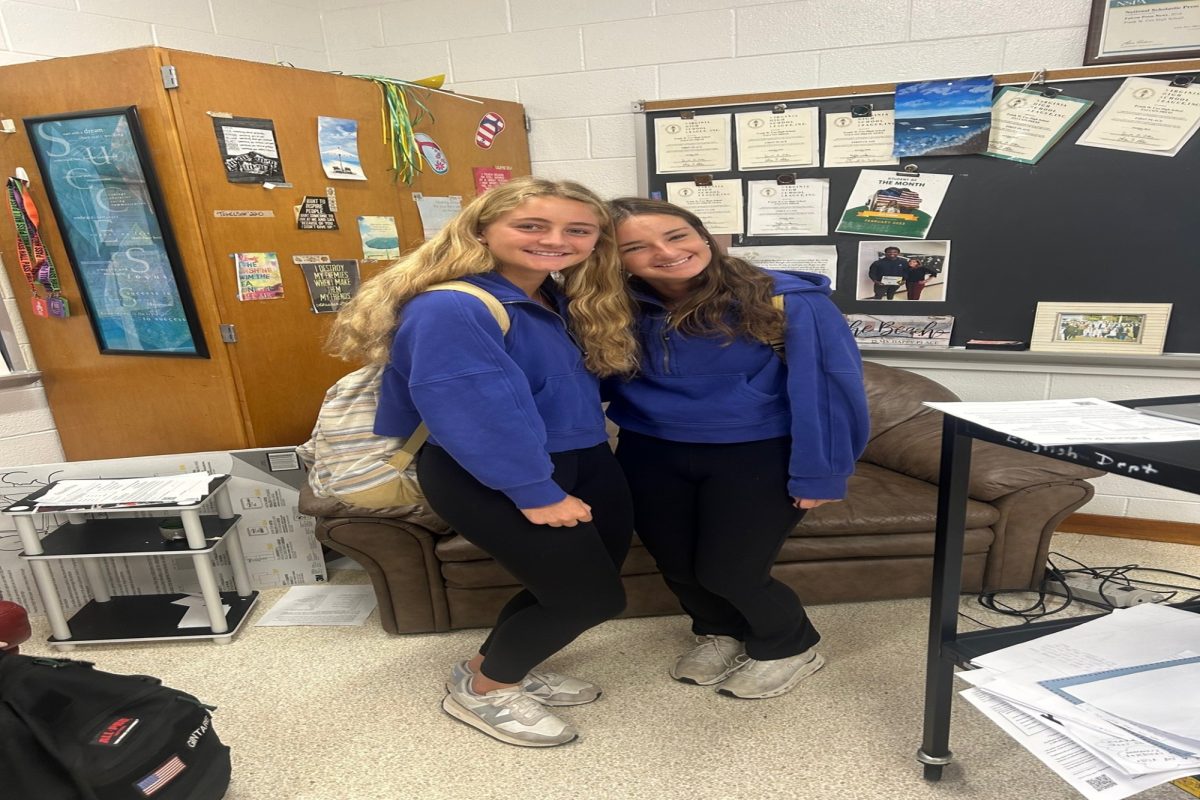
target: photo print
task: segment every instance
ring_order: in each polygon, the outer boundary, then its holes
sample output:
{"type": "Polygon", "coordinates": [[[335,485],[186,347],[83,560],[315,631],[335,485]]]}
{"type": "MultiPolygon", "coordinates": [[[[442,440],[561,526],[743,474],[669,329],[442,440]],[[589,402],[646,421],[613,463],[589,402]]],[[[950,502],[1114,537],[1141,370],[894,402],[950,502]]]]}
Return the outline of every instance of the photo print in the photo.
{"type": "Polygon", "coordinates": [[[908,300],[926,302],[945,302],[950,268],[950,240],[895,241],[872,241],[859,243],[856,300],[908,300]]]}

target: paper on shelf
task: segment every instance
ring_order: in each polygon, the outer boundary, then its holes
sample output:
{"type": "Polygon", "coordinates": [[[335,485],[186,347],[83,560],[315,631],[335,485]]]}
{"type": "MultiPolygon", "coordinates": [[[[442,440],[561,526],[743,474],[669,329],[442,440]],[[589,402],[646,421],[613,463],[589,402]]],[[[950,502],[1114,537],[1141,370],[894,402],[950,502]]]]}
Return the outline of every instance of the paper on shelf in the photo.
{"type": "MultiPolygon", "coordinates": [[[[208,628],[211,624],[206,606],[202,602],[201,604],[188,606],[186,611],[180,620],[177,624],[177,628],[183,629],[188,628],[208,628]]],[[[230,605],[222,604],[222,616],[227,615],[230,609],[230,605]]]]}

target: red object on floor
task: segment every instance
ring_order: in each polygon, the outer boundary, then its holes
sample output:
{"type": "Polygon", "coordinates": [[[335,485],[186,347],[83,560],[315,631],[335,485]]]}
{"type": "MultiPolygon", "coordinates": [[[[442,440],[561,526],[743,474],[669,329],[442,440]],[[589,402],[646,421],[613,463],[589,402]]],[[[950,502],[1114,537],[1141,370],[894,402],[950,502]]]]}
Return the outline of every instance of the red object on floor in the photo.
{"type": "Polygon", "coordinates": [[[0,648],[5,652],[15,653],[19,650],[18,645],[31,637],[31,630],[26,610],[18,604],[13,602],[0,600],[0,642],[7,643],[0,648]]]}

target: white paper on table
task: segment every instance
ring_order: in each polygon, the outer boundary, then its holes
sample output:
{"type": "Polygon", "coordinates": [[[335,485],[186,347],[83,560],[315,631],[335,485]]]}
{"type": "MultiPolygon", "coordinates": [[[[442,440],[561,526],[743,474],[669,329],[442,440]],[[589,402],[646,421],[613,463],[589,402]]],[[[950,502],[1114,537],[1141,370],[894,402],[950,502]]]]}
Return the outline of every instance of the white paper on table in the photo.
{"type": "Polygon", "coordinates": [[[744,230],[742,183],[740,179],[714,180],[711,185],[701,186],[691,182],[670,182],[666,184],[668,201],[687,209],[700,218],[711,234],[742,234],[744,230]]]}
{"type": "Polygon", "coordinates": [[[1008,677],[1010,672],[1014,679],[1032,681],[1168,659],[1185,650],[1200,651],[1200,614],[1157,604],[1141,604],[1131,608],[1115,610],[1103,616],[1063,630],[976,657],[971,662],[1008,677]]]}
{"type": "Polygon", "coordinates": [[[747,233],[751,236],[823,236],[828,234],[828,204],[829,182],[827,178],[797,179],[794,184],[779,184],[775,181],[749,181],[748,186],[748,218],[747,233]]]}
{"type": "Polygon", "coordinates": [[[721,172],[730,171],[732,164],[731,148],[732,136],[730,124],[731,114],[699,114],[688,120],[680,117],[659,118],[655,120],[655,142],[656,170],[657,174],[682,173],[721,172]]]}
{"type": "Polygon", "coordinates": [[[1190,85],[1183,87],[1172,86],[1170,81],[1130,76],[1122,84],[1110,100],[1075,143],[1080,145],[1173,157],[1187,143],[1200,127],[1200,86],[1190,85]]]}
{"type": "Polygon", "coordinates": [[[959,693],[1019,743],[1078,791],[1090,800],[1118,800],[1173,779],[1190,775],[1191,770],[1150,774],[1136,777],[1125,776],[1116,768],[1106,763],[1053,727],[1051,723],[1035,718],[1001,699],[973,687],[959,693]]]}
{"type": "Polygon", "coordinates": [[[327,626],[362,625],[377,604],[372,586],[326,586],[294,586],[270,609],[256,622],[255,626],[327,626]]]}
{"type": "Polygon", "coordinates": [[[737,136],[738,167],[740,171],[779,169],[816,166],[818,154],[818,108],[812,107],[785,110],[781,112],[761,111],[739,113],[735,115],[737,136]]]}
{"type": "Polygon", "coordinates": [[[731,256],[741,259],[764,269],[783,271],[797,271],[808,272],[824,275],[830,279],[830,289],[836,289],[837,281],[837,245],[773,245],[771,246],[756,246],[730,247],[725,251],[731,256]]]}
{"type": "Polygon", "coordinates": [[[170,602],[172,604],[189,607],[204,605],[205,601],[202,595],[194,594],[190,594],[170,602]]]}
{"type": "Polygon", "coordinates": [[[924,404],[950,415],[1038,445],[1057,446],[1080,444],[1188,441],[1200,440],[1200,425],[1160,418],[1096,398],[1003,402],[928,402],[924,404]]]}
{"type": "MultiPolygon", "coordinates": [[[[209,627],[211,624],[206,606],[202,604],[188,606],[186,611],[180,620],[177,624],[177,628],[181,629],[190,628],[209,627]]],[[[230,605],[222,604],[222,616],[226,616],[230,609],[230,605]]]]}

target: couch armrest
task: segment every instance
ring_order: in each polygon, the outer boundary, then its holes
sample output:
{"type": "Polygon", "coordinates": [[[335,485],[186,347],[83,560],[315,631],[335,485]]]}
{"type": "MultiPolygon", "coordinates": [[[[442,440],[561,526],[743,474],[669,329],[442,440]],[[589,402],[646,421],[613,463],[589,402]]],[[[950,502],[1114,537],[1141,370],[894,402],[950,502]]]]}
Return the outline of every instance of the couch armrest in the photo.
{"type": "MultiPolygon", "coordinates": [[[[1102,475],[1102,471],[985,442],[975,441],[972,448],[971,474],[968,491],[970,497],[989,502],[1022,489],[1049,483],[1071,482],[1102,475]]],[[[930,409],[928,413],[919,414],[891,428],[872,439],[861,458],[866,461],[936,485],[939,479],[943,414],[930,409]]]]}
{"type": "Polygon", "coordinates": [[[445,632],[450,629],[450,616],[439,561],[434,552],[437,540],[451,531],[439,517],[419,506],[385,510],[362,509],[315,497],[306,486],[301,492],[299,507],[302,513],[317,517],[316,538],[331,549],[354,559],[368,572],[375,591],[382,627],[389,633],[445,632]]]}
{"type": "Polygon", "coordinates": [[[1062,521],[1092,498],[1095,488],[1084,479],[1036,483],[992,500],[992,504],[1001,514],[993,525],[994,537],[987,559],[983,581],[983,591],[1022,589],[1039,590],[1043,578],[1052,535],[1062,521]]]}

